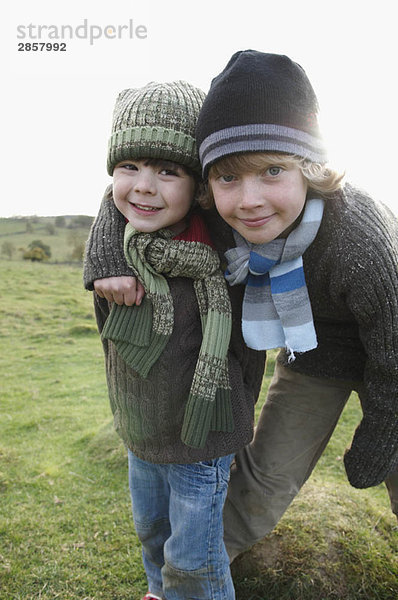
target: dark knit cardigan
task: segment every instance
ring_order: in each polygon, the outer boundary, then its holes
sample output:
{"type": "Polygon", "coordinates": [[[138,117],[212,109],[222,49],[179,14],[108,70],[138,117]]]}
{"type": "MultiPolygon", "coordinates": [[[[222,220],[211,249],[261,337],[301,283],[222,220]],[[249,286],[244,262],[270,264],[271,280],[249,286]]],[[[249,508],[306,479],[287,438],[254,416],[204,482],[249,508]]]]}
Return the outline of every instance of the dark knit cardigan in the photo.
{"type": "MultiPolygon", "coordinates": [[[[318,340],[318,348],[297,356],[295,362],[288,364],[285,352],[280,353],[279,360],[290,369],[312,376],[341,379],[365,384],[365,397],[361,398],[363,418],[354,435],[350,450],[345,454],[345,466],[350,483],[357,487],[368,487],[382,482],[391,471],[397,468],[398,454],[398,223],[396,217],[385,207],[376,203],[363,192],[347,184],[342,191],[326,199],[323,219],[316,239],[303,255],[304,266],[318,340]]],[[[111,244],[109,231],[111,221],[113,240],[118,226],[120,241],[124,227],[117,219],[117,209],[103,204],[97,223],[97,238],[89,240],[85,265],[85,286],[92,290],[92,280],[110,275],[130,274],[119,245],[111,244]],[[104,249],[112,245],[111,253],[105,254],[104,249]]],[[[208,221],[212,234],[220,252],[234,244],[231,232],[211,210],[208,221]]],[[[252,368],[257,380],[257,368],[252,368]]],[[[235,319],[239,314],[235,307],[235,319]]]]}
{"type": "MultiPolygon", "coordinates": [[[[219,432],[210,432],[204,449],[190,448],[180,440],[183,418],[202,339],[201,321],[192,279],[180,278],[167,278],[175,309],[174,329],[164,351],[146,378],[142,378],[127,365],[117,352],[112,342],[103,341],[109,396],[116,430],[127,446],[141,459],[158,463],[188,463],[211,459],[233,453],[251,441],[253,435],[254,415],[254,405],[261,387],[265,361],[265,354],[248,349],[243,342],[240,323],[243,286],[233,290],[229,288],[233,318],[231,339],[228,357],[232,407],[235,427],[233,433],[219,432]]],[[[110,194],[106,194],[87,245],[84,273],[85,286],[93,290],[93,281],[101,277],[132,274],[122,254],[125,221],[121,214],[116,210],[110,194]]],[[[109,311],[108,302],[94,294],[95,309],[98,327],[101,332],[109,311]]],[[[217,245],[227,249],[219,234],[217,245]]]]}
{"type": "Polygon", "coordinates": [[[361,399],[363,418],[354,435],[351,447],[345,454],[344,461],[350,483],[355,487],[364,488],[381,483],[389,473],[398,467],[398,221],[388,208],[374,201],[365,193],[347,184],[342,192],[326,200],[323,219],[316,239],[303,255],[304,268],[318,339],[318,348],[298,356],[294,363],[288,364],[286,353],[282,352],[279,358],[283,364],[298,372],[312,376],[351,380],[363,383],[366,391],[361,399]]]}

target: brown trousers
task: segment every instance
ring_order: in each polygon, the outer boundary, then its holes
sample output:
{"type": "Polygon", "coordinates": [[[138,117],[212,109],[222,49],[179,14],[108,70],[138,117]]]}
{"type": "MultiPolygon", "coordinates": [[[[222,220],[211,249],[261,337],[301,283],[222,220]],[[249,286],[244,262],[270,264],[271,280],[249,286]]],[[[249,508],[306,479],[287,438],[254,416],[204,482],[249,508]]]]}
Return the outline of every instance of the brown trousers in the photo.
{"type": "MultiPolygon", "coordinates": [[[[343,409],[352,391],[363,392],[363,385],[355,382],[318,378],[295,373],[277,363],[266,401],[263,407],[252,443],[238,453],[232,470],[227,499],[224,509],[224,538],[231,561],[240,553],[267,535],[276,525],[311,473],[331,437],[343,409]]],[[[398,517],[398,472],[391,475],[386,483],[393,511],[398,517]]]]}

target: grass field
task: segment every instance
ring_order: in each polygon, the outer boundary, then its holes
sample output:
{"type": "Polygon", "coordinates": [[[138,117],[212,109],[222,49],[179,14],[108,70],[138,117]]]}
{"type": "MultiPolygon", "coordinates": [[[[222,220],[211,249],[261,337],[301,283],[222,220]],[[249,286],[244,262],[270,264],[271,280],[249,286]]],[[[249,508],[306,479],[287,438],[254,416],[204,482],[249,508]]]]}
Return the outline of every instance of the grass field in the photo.
{"type": "MultiPolygon", "coordinates": [[[[1,369],[0,434],[0,600],[137,600],[146,590],[140,550],[131,520],[125,451],[113,430],[106,391],[102,352],[93,317],[90,294],[82,289],[81,267],[2,259],[0,263],[1,292],[0,361],[1,369]]],[[[361,416],[357,400],[352,396],[329,446],[311,478],[273,533],[250,551],[235,561],[233,568],[238,600],[371,599],[392,600],[398,598],[397,527],[383,486],[364,491],[355,490],[347,484],[341,457],[361,416]]],[[[272,367],[271,359],[263,390],[264,396],[272,367]]]]}

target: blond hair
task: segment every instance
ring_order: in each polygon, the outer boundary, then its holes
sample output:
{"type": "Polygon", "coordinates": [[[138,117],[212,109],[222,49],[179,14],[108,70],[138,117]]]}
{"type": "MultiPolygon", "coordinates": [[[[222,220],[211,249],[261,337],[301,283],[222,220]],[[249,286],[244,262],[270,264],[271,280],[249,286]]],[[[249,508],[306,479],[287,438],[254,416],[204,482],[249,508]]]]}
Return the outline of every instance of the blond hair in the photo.
{"type": "MultiPolygon", "coordinates": [[[[256,153],[250,153],[234,154],[226,157],[218,161],[210,167],[209,174],[209,181],[222,175],[231,175],[238,176],[248,172],[251,173],[263,171],[271,165],[285,166],[286,167],[298,166],[304,178],[308,185],[308,189],[326,195],[331,194],[339,190],[342,186],[344,174],[333,169],[325,164],[312,162],[299,156],[287,154],[266,152],[256,153]]],[[[199,198],[200,205],[204,208],[211,208],[214,204],[214,200],[210,182],[199,198]]]]}

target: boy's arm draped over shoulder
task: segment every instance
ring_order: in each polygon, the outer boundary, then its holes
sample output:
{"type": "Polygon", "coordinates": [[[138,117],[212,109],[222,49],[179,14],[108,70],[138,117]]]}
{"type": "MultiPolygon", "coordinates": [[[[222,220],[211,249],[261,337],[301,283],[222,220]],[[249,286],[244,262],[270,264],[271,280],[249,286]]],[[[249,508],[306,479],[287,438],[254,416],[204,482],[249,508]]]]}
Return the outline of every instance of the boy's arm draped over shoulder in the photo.
{"type": "Polygon", "coordinates": [[[125,218],[117,209],[113,201],[112,192],[112,187],[109,185],[105,192],[100,208],[99,212],[92,226],[86,246],[83,275],[84,285],[87,290],[94,290],[94,280],[110,277],[115,277],[124,275],[129,276],[135,276],[134,272],[130,269],[126,261],[123,250],[123,244],[125,225],[125,218]]]}
{"type": "Polygon", "coordinates": [[[350,483],[355,487],[364,488],[380,484],[398,465],[398,220],[389,210],[382,206],[376,205],[351,188],[353,201],[350,205],[351,214],[343,270],[343,287],[347,295],[346,302],[359,324],[359,334],[367,355],[364,374],[365,396],[362,401],[363,418],[355,433],[351,447],[345,454],[344,461],[350,483]]]}

